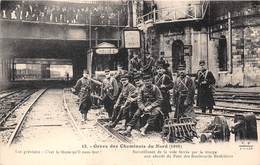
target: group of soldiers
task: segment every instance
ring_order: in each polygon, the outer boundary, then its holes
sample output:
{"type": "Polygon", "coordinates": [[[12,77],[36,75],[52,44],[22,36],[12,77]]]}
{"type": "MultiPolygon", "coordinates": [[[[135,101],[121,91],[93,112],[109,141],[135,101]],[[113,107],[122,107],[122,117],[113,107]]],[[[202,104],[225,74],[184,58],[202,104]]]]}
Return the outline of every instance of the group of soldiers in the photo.
{"type": "Polygon", "coordinates": [[[130,137],[132,128],[140,128],[141,134],[144,135],[150,130],[161,131],[165,119],[169,118],[169,113],[172,112],[172,108],[171,99],[175,109],[174,116],[177,120],[182,117],[190,117],[195,119],[195,114],[193,109],[195,90],[196,85],[198,90],[197,101],[197,105],[201,108],[203,113],[205,113],[207,108],[211,114],[214,104],[213,91],[214,89],[215,79],[212,73],[205,66],[205,61],[200,61],[201,68],[198,72],[194,81],[191,77],[187,75],[185,71],[179,71],[177,78],[173,79],[171,72],[168,70],[169,64],[164,59],[160,59],[156,62],[150,54],[147,54],[144,63],[135,53],[133,57],[129,62],[129,72],[118,71],[116,75],[112,76],[109,69],[105,69],[105,77],[102,82],[91,78],[87,70],[84,70],[83,77],[79,79],[72,90],[74,92],[79,94],[80,102],[79,110],[80,110],[84,122],[87,118],[87,113],[92,104],[91,100],[91,87],[93,83],[101,86],[101,99],[109,118],[109,127],[116,127],[121,120],[122,128],[119,133],[130,137]],[[170,91],[173,91],[171,96],[170,91]]]}

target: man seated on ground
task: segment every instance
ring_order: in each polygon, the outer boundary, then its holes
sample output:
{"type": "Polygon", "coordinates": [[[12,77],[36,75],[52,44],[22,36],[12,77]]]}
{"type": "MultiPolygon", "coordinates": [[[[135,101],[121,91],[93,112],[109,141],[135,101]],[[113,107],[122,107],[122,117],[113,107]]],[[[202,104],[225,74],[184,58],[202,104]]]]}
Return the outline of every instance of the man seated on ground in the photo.
{"type": "Polygon", "coordinates": [[[162,119],[163,112],[162,114],[161,110],[160,105],[163,98],[159,88],[156,85],[152,84],[152,77],[149,75],[144,75],[143,79],[144,83],[139,92],[138,95],[137,101],[139,110],[135,114],[132,120],[129,122],[128,127],[125,133],[129,135],[133,126],[136,123],[133,121],[137,121],[136,117],[140,116],[141,113],[149,116],[145,125],[145,126],[140,129],[141,130],[141,134],[144,135],[146,134],[147,130],[154,130],[160,126],[156,124],[159,123],[158,120],[162,119]]]}
{"type": "Polygon", "coordinates": [[[125,130],[126,123],[128,123],[132,117],[137,108],[137,103],[131,98],[135,95],[137,95],[135,86],[130,83],[129,82],[129,78],[127,74],[121,76],[121,80],[120,80],[122,84],[122,90],[114,106],[113,115],[112,114],[112,119],[109,125],[111,127],[115,127],[121,119],[123,121],[122,125],[125,130]]]}

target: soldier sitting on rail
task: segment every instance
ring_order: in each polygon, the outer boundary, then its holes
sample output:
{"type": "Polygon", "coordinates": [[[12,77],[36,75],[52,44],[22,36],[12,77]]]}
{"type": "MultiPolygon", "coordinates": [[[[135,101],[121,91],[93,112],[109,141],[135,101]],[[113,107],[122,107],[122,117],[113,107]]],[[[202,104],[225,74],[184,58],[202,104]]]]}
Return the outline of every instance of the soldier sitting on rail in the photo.
{"type": "MultiPolygon", "coordinates": [[[[143,114],[142,110],[141,109],[137,107],[138,108],[135,112],[132,118],[131,118],[130,122],[127,123],[127,129],[124,131],[118,132],[121,134],[127,136],[131,136],[131,131],[136,125],[139,120],[143,114]]],[[[143,83],[142,75],[141,74],[137,74],[134,76],[134,80],[136,85],[135,93],[138,94],[139,90],[140,91],[144,84],[143,83]]],[[[132,97],[131,97],[133,102],[137,102],[138,96],[136,95],[132,95],[132,97]]]]}
{"type": "Polygon", "coordinates": [[[174,116],[177,120],[182,117],[190,117],[194,118],[195,116],[195,114],[193,110],[194,96],[195,92],[195,88],[194,84],[192,80],[189,76],[186,75],[185,71],[180,71],[179,76],[175,82],[174,87],[173,96],[176,108],[174,116]]]}
{"type": "Polygon", "coordinates": [[[76,94],[78,94],[80,101],[79,110],[82,115],[82,122],[85,122],[87,119],[87,114],[89,110],[90,109],[92,104],[91,97],[91,84],[90,76],[88,70],[84,69],[83,73],[83,77],[79,79],[74,87],[72,88],[72,92],[76,94]]]}
{"type": "Polygon", "coordinates": [[[129,82],[129,78],[127,74],[121,76],[121,80],[120,80],[123,86],[122,90],[119,96],[115,105],[114,104],[114,109],[112,117],[112,122],[108,125],[111,127],[115,127],[120,120],[124,120],[123,121],[122,125],[125,130],[126,123],[128,123],[131,119],[137,108],[137,104],[133,97],[137,97],[136,89],[135,86],[130,83],[129,82]]]}
{"type": "Polygon", "coordinates": [[[158,125],[155,125],[163,114],[161,111],[160,105],[163,98],[159,88],[156,85],[152,84],[152,77],[149,75],[145,75],[143,76],[144,84],[138,93],[137,104],[138,102],[138,107],[142,113],[148,115],[148,119],[145,125],[145,126],[140,129],[142,135],[145,135],[148,129],[157,129],[158,125]]]}

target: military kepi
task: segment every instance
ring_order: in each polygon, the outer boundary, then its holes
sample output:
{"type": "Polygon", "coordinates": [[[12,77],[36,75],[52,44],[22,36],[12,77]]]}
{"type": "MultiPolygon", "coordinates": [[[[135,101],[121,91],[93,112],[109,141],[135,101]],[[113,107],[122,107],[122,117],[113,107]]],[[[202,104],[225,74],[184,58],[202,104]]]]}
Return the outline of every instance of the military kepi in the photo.
{"type": "Polygon", "coordinates": [[[200,60],[199,63],[199,65],[205,65],[205,60],[200,60]]]}

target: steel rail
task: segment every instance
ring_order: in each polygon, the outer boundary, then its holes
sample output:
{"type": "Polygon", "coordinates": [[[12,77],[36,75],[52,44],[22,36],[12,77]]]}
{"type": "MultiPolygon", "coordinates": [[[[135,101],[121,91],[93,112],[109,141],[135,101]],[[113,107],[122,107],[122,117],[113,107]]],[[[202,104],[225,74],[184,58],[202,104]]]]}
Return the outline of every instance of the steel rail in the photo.
{"type": "Polygon", "coordinates": [[[13,91],[5,95],[0,97],[0,101],[2,99],[5,99],[7,97],[19,92],[23,90],[16,90],[14,91],[13,91]]]}
{"type": "Polygon", "coordinates": [[[18,134],[21,129],[22,126],[28,113],[30,112],[32,108],[39,99],[47,90],[47,89],[48,88],[44,89],[43,90],[33,101],[33,102],[25,112],[19,121],[14,131],[8,141],[7,146],[10,147],[14,141],[15,138],[18,134]]]}
{"type": "Polygon", "coordinates": [[[77,131],[80,135],[83,140],[85,136],[84,137],[84,133],[82,133],[82,132],[76,123],[75,119],[72,114],[67,103],[65,93],[65,89],[63,89],[63,106],[65,110],[68,114],[69,118],[71,119],[71,123],[75,130],[76,129],[77,131]]]}
{"type": "Polygon", "coordinates": [[[111,128],[107,125],[104,124],[109,121],[107,120],[109,119],[97,119],[97,125],[98,125],[110,135],[116,139],[120,142],[127,143],[131,143],[131,140],[125,136],[124,136],[120,134],[115,130],[112,128],[111,128]]]}
{"type": "Polygon", "coordinates": [[[0,126],[3,125],[3,124],[13,112],[17,109],[30,98],[31,95],[26,96],[24,99],[20,100],[22,101],[20,102],[11,110],[0,120],[0,126]]]}
{"type": "MultiPolygon", "coordinates": [[[[222,116],[230,118],[234,118],[236,116],[229,114],[222,114],[212,113],[208,113],[196,112],[195,110],[195,114],[201,115],[212,116],[222,116]]],[[[256,117],[256,120],[260,120],[260,118],[258,117],[256,117]]]]}

